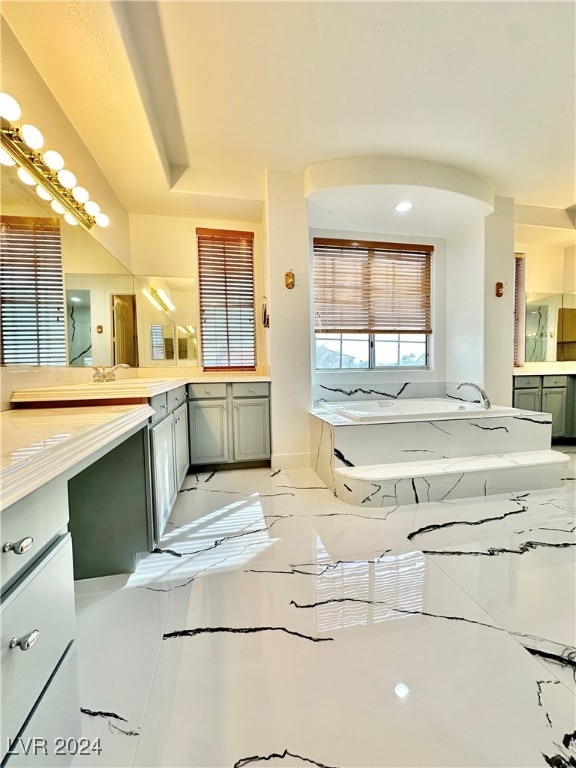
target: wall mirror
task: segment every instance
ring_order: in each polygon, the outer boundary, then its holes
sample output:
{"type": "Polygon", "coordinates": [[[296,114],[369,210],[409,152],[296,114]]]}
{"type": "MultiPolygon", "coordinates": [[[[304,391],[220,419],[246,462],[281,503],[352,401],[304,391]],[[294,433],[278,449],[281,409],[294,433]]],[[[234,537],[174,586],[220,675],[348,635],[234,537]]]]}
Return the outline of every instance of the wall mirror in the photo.
{"type": "MultiPolygon", "coordinates": [[[[120,363],[137,366],[197,365],[197,306],[195,279],[140,276],[136,278],[81,226],[74,227],[62,222],[60,230],[64,290],[58,319],[63,325],[62,354],[50,363],[73,366],[108,366],[120,363]],[[161,297],[152,304],[148,297],[161,297]],[[162,295],[168,298],[168,303],[163,302],[162,295]]],[[[48,203],[39,199],[32,188],[26,186],[16,178],[14,169],[0,166],[2,216],[49,219],[53,215],[48,203]]]]}
{"type": "Polygon", "coordinates": [[[137,321],[139,332],[139,346],[140,366],[158,366],[181,365],[194,366],[198,365],[196,282],[195,278],[151,276],[135,276],[135,285],[137,321]]]}
{"type": "Polygon", "coordinates": [[[525,356],[526,362],[535,362],[554,361],[563,362],[576,360],[576,292],[560,294],[552,294],[533,292],[526,295],[526,320],[525,331],[526,335],[525,356]]]}

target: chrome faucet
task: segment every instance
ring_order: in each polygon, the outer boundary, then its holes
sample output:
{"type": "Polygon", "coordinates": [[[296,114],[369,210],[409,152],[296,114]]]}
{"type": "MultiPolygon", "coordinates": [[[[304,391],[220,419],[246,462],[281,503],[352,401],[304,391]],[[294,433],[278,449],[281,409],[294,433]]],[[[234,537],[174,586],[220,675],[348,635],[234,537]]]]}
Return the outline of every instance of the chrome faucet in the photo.
{"type": "Polygon", "coordinates": [[[105,366],[97,366],[92,368],[94,372],[92,382],[111,382],[115,381],[115,371],[119,368],[127,368],[131,367],[127,364],[121,363],[122,364],[117,364],[107,370],[105,366]]]}
{"type": "Polygon", "coordinates": [[[485,391],[479,386],[473,383],[469,382],[463,382],[456,387],[457,390],[464,386],[468,386],[474,388],[478,392],[480,396],[480,400],[482,408],[487,409],[491,409],[491,404],[489,399],[485,391]]]}

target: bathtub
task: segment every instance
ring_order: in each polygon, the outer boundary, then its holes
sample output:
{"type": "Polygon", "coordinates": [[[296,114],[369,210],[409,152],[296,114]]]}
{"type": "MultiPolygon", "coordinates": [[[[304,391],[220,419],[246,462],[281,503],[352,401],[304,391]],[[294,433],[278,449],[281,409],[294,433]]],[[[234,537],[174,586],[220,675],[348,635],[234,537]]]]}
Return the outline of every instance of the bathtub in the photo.
{"type": "Polygon", "coordinates": [[[344,401],[326,402],[321,405],[323,410],[354,422],[365,423],[378,423],[392,421],[423,421],[449,419],[463,419],[510,416],[519,414],[520,410],[504,406],[493,406],[489,409],[484,409],[477,403],[439,398],[432,399],[388,399],[357,401],[344,401]]]}

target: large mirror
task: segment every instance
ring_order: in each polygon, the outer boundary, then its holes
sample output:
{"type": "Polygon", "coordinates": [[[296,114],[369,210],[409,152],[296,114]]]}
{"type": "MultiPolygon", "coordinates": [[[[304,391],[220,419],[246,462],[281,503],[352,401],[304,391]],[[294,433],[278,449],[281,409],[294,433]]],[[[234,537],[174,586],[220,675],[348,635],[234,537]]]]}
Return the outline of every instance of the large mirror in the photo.
{"type": "MultiPolygon", "coordinates": [[[[59,319],[64,325],[65,351],[55,362],[72,366],[108,366],[123,362],[132,366],[196,366],[198,360],[196,335],[197,313],[196,287],[193,279],[143,276],[135,277],[81,226],[70,226],[62,221],[60,230],[64,296],[64,306],[59,319]],[[167,297],[169,303],[150,301],[155,295],[167,297]]],[[[0,167],[2,216],[30,218],[45,218],[53,215],[48,204],[38,198],[33,189],[24,185],[16,176],[13,168],[0,167]]]]}
{"type": "Polygon", "coordinates": [[[526,295],[526,320],[525,331],[526,335],[525,358],[526,362],[537,362],[554,361],[563,362],[576,360],[576,292],[560,294],[552,294],[533,292],[526,295]]]}

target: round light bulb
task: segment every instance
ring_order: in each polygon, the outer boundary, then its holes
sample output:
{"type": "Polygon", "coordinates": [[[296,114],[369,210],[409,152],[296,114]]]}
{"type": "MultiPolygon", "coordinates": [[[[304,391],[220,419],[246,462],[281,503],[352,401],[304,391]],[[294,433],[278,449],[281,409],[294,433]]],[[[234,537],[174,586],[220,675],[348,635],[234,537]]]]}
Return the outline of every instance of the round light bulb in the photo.
{"type": "Polygon", "coordinates": [[[58,180],[63,187],[67,189],[71,189],[76,186],[76,178],[74,174],[70,171],[66,169],[63,169],[58,172],[57,176],[58,180]]]}
{"type": "Polygon", "coordinates": [[[28,147],[35,150],[39,150],[44,144],[44,139],[42,134],[39,129],[32,125],[28,124],[23,124],[20,130],[21,137],[28,147]]]}
{"type": "Polygon", "coordinates": [[[95,201],[88,200],[84,205],[86,212],[91,216],[96,216],[100,211],[100,207],[95,201]]]}
{"type": "Polygon", "coordinates": [[[0,116],[9,121],[14,121],[19,119],[21,115],[21,109],[17,101],[13,97],[6,93],[0,93],[0,116]]]}
{"type": "Polygon", "coordinates": [[[413,207],[411,202],[405,201],[399,203],[395,206],[395,210],[398,212],[405,212],[409,210],[413,207]]]}
{"type": "Polygon", "coordinates": [[[15,162],[11,156],[2,148],[0,148],[0,164],[6,166],[11,166],[15,165],[15,162]]]}
{"type": "Polygon", "coordinates": [[[51,204],[52,209],[58,214],[62,214],[66,213],[64,208],[58,201],[54,200],[51,204]]]}
{"type": "Polygon", "coordinates": [[[110,222],[110,220],[108,216],[103,213],[98,213],[95,217],[95,221],[97,225],[103,228],[109,226],[110,222]]]}
{"type": "Polygon", "coordinates": [[[64,219],[68,224],[72,226],[76,226],[78,223],[74,216],[73,215],[67,212],[64,215],[64,219]]]}
{"type": "Polygon", "coordinates": [[[408,694],[410,690],[408,686],[403,683],[399,683],[395,686],[394,691],[399,698],[405,698],[408,694]]]}
{"type": "Polygon", "coordinates": [[[56,171],[61,171],[64,167],[64,160],[62,156],[57,152],[53,150],[49,150],[44,153],[42,157],[44,162],[51,170],[56,171]]]}
{"type": "Polygon", "coordinates": [[[20,167],[17,171],[18,176],[23,183],[27,185],[32,186],[36,185],[36,181],[34,179],[25,169],[20,167]]]}
{"type": "Polygon", "coordinates": [[[40,185],[39,184],[36,188],[36,192],[40,198],[46,201],[50,201],[52,200],[52,196],[48,193],[46,189],[40,185]]]}
{"type": "Polygon", "coordinates": [[[89,195],[88,191],[84,188],[79,186],[75,186],[72,190],[72,196],[77,202],[82,204],[86,203],[89,199],[89,195]]]}

